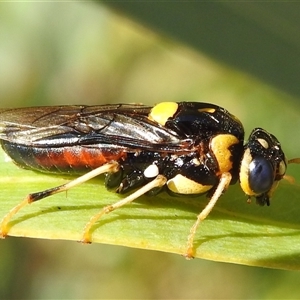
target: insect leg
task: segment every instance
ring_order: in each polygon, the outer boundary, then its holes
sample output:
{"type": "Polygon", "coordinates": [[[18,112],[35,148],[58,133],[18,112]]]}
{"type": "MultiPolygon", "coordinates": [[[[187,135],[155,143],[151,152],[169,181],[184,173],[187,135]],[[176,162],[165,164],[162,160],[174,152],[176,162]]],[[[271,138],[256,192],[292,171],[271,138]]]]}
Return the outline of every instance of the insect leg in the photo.
{"type": "Polygon", "coordinates": [[[187,248],[186,252],[184,256],[188,259],[194,258],[193,257],[194,251],[193,247],[194,239],[197,229],[200,224],[209,214],[214,207],[218,200],[222,194],[227,188],[229,185],[232,178],[231,174],[228,172],[226,172],[221,175],[219,183],[214,193],[206,206],[197,217],[196,221],[192,227],[189,234],[187,244],[187,248]]]}
{"type": "Polygon", "coordinates": [[[83,234],[81,241],[81,242],[86,243],[91,243],[91,230],[93,226],[103,215],[107,214],[120,207],[129,203],[130,203],[139,197],[143,195],[154,188],[158,187],[162,187],[166,183],[167,179],[166,177],[162,175],[158,175],[157,177],[136,191],[125,198],[111,205],[108,205],[103,208],[100,212],[92,217],[86,225],[84,229],[83,234]]]}
{"type": "Polygon", "coordinates": [[[65,184],[39,192],[28,194],[24,200],[9,211],[3,218],[0,223],[0,238],[4,238],[8,234],[9,230],[9,225],[8,227],[9,222],[14,215],[22,208],[28,204],[42,199],[55,194],[68,190],[73,187],[91,179],[101,174],[108,172],[117,172],[119,168],[119,164],[117,162],[113,162],[99,167],[71,181],[65,184]]]}

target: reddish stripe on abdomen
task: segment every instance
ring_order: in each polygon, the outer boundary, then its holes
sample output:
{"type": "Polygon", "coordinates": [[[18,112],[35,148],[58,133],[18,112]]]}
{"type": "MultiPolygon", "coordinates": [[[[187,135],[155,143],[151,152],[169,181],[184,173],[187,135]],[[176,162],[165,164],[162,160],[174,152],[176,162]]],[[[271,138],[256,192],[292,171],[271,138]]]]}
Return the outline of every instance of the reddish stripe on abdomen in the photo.
{"type": "Polygon", "coordinates": [[[81,172],[93,169],[112,161],[118,161],[126,158],[127,154],[123,149],[119,150],[109,150],[98,148],[90,148],[79,146],[74,146],[72,147],[53,148],[47,149],[40,149],[36,148],[35,155],[35,159],[38,164],[42,166],[43,169],[50,170],[56,169],[60,172],[81,172]]]}
{"type": "Polygon", "coordinates": [[[97,148],[97,147],[72,146],[60,147],[45,147],[41,148],[18,144],[5,141],[1,141],[1,144],[4,150],[12,159],[19,166],[29,169],[53,173],[65,173],[69,174],[78,173],[84,173],[112,161],[122,161],[127,159],[127,152],[123,149],[117,149],[102,147],[97,148]]]}

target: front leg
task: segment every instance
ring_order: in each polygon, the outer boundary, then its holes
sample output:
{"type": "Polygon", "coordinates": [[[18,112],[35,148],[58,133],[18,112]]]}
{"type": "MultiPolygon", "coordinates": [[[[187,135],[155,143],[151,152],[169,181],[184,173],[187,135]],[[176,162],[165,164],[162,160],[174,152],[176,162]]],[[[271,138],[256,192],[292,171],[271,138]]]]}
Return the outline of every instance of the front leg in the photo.
{"type": "Polygon", "coordinates": [[[207,217],[214,207],[218,200],[222,194],[228,187],[231,181],[232,177],[232,175],[228,172],[221,174],[220,180],[214,193],[206,206],[197,217],[196,221],[192,227],[189,234],[187,244],[187,249],[185,254],[183,255],[188,259],[190,259],[194,257],[194,240],[197,229],[202,221],[207,217]]]}

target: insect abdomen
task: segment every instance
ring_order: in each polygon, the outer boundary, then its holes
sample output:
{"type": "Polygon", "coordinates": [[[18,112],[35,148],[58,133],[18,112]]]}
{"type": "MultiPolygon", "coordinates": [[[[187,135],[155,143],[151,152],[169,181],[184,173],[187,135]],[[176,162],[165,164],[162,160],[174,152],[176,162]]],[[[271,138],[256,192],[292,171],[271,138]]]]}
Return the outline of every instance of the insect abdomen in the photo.
{"type": "Polygon", "coordinates": [[[106,163],[126,158],[127,154],[123,149],[114,150],[110,149],[91,147],[78,146],[56,147],[46,148],[34,147],[7,142],[2,140],[1,143],[4,150],[12,159],[16,164],[24,168],[45,172],[73,174],[79,173],[85,173],[90,170],[94,169],[106,163]]]}

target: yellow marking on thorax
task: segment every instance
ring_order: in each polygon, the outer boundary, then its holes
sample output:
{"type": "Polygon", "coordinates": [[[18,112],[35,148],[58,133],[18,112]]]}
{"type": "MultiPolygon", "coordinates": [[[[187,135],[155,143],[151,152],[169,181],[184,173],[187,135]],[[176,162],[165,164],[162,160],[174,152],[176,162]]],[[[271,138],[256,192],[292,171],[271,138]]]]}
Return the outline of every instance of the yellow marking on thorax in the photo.
{"type": "Polygon", "coordinates": [[[230,134],[220,134],[214,137],[213,137],[210,143],[210,147],[214,154],[217,160],[219,165],[219,169],[220,173],[222,173],[229,172],[232,168],[232,162],[231,158],[232,154],[230,150],[229,151],[230,146],[234,145],[239,143],[239,140],[234,136],[230,134]]]}
{"type": "Polygon", "coordinates": [[[180,174],[177,174],[176,176],[171,179],[167,181],[167,185],[168,189],[175,193],[188,195],[189,194],[199,194],[204,193],[212,188],[212,185],[203,185],[192,180],[180,174]]]}
{"type": "Polygon", "coordinates": [[[174,102],[162,102],[153,107],[148,117],[149,119],[158,123],[164,126],[169,118],[173,117],[176,112],[178,109],[178,103],[174,102]]]}
{"type": "Polygon", "coordinates": [[[197,110],[200,112],[204,112],[211,113],[211,114],[215,112],[217,110],[214,108],[202,108],[197,110]]]}

